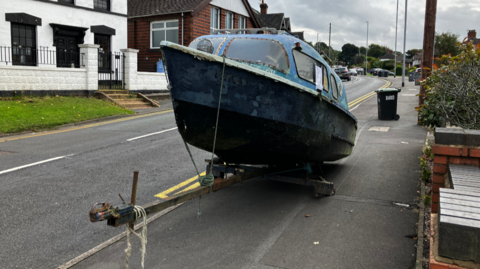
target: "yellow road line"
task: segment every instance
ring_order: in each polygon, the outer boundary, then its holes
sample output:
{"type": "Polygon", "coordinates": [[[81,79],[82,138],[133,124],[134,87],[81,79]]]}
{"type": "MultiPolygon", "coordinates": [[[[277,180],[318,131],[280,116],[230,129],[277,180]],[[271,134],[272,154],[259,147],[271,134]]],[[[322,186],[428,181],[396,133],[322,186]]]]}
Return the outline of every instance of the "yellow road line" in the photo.
{"type": "MultiPolygon", "coordinates": [[[[360,103],[361,102],[366,100],[375,95],[377,93],[374,91],[356,99],[348,104],[349,108],[355,105],[360,103]]],[[[378,89],[381,89],[389,87],[392,83],[387,81],[387,83],[378,89]]]]}
{"type": "Polygon", "coordinates": [[[65,130],[51,131],[38,134],[22,136],[20,137],[10,138],[6,138],[2,140],[0,140],[0,143],[3,142],[36,137],[54,134],[67,132],[84,129],[94,127],[100,126],[108,124],[121,122],[140,118],[162,114],[174,111],[172,110],[166,110],[168,111],[163,111],[149,114],[130,117],[114,120],[103,122],[86,125],[79,127],[67,129],[65,130]]]}
{"type": "MultiPolygon", "coordinates": [[[[181,183],[166,190],[154,196],[157,197],[164,199],[168,197],[167,194],[168,194],[181,188],[185,186],[198,179],[198,175],[196,176],[191,178],[181,183]]],[[[202,176],[206,175],[206,172],[204,172],[199,175],[202,176]]]]}
{"type": "Polygon", "coordinates": [[[200,183],[198,182],[188,187],[183,190],[176,193],[175,194],[175,195],[180,193],[184,193],[183,192],[191,190],[196,188],[200,186],[200,183]]]}
{"type": "Polygon", "coordinates": [[[366,95],[362,96],[362,98],[360,98],[349,104],[349,107],[351,107],[375,95],[376,93],[374,92],[372,93],[370,93],[366,95]]]}

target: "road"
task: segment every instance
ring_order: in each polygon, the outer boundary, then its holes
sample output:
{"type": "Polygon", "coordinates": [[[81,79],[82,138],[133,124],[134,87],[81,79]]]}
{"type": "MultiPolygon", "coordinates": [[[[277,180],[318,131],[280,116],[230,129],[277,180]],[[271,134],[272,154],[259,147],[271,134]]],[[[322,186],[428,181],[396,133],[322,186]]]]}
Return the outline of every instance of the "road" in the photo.
{"type": "MultiPolygon", "coordinates": [[[[195,176],[195,171],[176,128],[172,111],[167,111],[154,115],[121,121],[39,134],[0,138],[0,200],[3,207],[0,220],[2,249],[0,253],[0,268],[56,268],[124,231],[107,227],[105,223],[90,224],[87,212],[95,202],[120,202],[119,194],[129,200],[133,170],[141,171],[136,204],[144,204],[163,196],[170,195],[190,186],[196,182],[174,189],[180,183],[195,176]]],[[[373,211],[373,216],[381,222],[394,221],[405,225],[412,222],[413,210],[407,219],[389,213],[391,207],[381,204],[396,201],[413,204],[417,188],[411,184],[406,188],[398,189],[397,184],[381,183],[387,190],[396,192],[384,193],[368,184],[361,187],[348,180],[354,168],[363,163],[359,172],[369,176],[368,165],[381,165],[361,158],[359,154],[370,154],[375,157],[375,148],[359,153],[359,148],[367,149],[368,141],[359,144],[350,158],[326,166],[326,176],[342,188],[333,199],[320,203],[312,197],[312,189],[257,180],[227,189],[209,197],[202,198],[202,218],[197,220],[198,200],[189,202],[180,208],[156,221],[149,228],[149,234],[161,234],[159,242],[149,241],[149,250],[168,246],[162,254],[148,254],[147,264],[152,268],[191,268],[300,268],[293,265],[295,255],[304,257],[297,253],[282,253],[290,243],[301,247],[296,230],[307,229],[303,235],[313,243],[313,234],[321,234],[333,252],[343,248],[354,250],[362,247],[354,243],[350,245],[343,240],[336,242],[333,238],[355,236],[346,229],[340,234],[333,229],[335,225],[347,225],[344,218],[334,212],[345,212],[349,222],[366,222],[372,215],[357,215],[350,212],[373,211]],[[304,226],[304,221],[312,221],[316,218],[298,219],[304,213],[319,216],[321,212],[333,220],[320,226],[304,226]],[[189,259],[190,255],[207,258],[200,265],[189,259]],[[257,251],[252,252],[252,245],[257,251]]],[[[368,77],[361,77],[345,84],[349,103],[385,85],[386,81],[368,77]]],[[[372,120],[372,107],[353,111],[362,126],[372,120]]],[[[204,159],[210,157],[209,153],[191,147],[195,162],[204,171],[204,159]]],[[[380,244],[388,251],[390,245],[403,238],[393,237],[380,244]]],[[[96,268],[94,256],[89,266],[87,259],[79,268],[96,268]]],[[[414,233],[413,227],[405,227],[403,236],[414,233]]],[[[416,130],[418,136],[414,142],[421,143],[422,130],[416,130]]],[[[355,256],[367,266],[371,261],[355,256]]],[[[384,240],[383,229],[378,227],[382,234],[378,240],[384,240]]],[[[374,250],[385,256],[376,244],[374,250]]],[[[367,232],[364,236],[379,236],[367,232]]],[[[303,268],[315,268],[306,263],[303,268]]],[[[389,263],[398,261],[391,256],[389,263]]],[[[304,255],[313,255],[310,249],[304,255]]],[[[115,264],[104,267],[117,268],[115,264]]],[[[352,108],[357,108],[358,102],[352,108]]]]}

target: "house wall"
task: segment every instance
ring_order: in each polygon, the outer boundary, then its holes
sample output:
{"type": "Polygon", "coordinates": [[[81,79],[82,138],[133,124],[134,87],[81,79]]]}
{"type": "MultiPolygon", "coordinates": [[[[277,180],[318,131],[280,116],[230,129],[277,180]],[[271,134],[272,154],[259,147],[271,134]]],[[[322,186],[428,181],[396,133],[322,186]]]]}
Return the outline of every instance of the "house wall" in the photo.
{"type": "MultiPolygon", "coordinates": [[[[212,5],[208,5],[200,11],[198,15],[194,16],[190,13],[183,13],[183,39],[182,38],[182,13],[146,17],[132,18],[128,18],[128,48],[139,49],[138,57],[144,59],[148,57],[148,59],[161,59],[161,53],[159,49],[150,49],[150,24],[155,21],[172,20],[179,20],[179,44],[182,44],[182,39],[184,46],[188,46],[194,39],[204,35],[210,35],[210,23],[211,9],[212,5]]],[[[225,14],[226,10],[220,6],[226,6],[230,8],[235,8],[237,3],[242,3],[243,8],[246,10],[241,1],[234,1],[226,0],[225,5],[221,5],[215,6],[221,9],[221,23],[220,28],[225,28],[225,14]]],[[[250,17],[246,17],[241,9],[238,11],[234,12],[234,27],[238,29],[238,15],[240,14],[246,18],[246,28],[255,28],[253,21],[250,17]]],[[[232,12],[229,8],[228,12],[232,12]]]]}
{"type": "Polygon", "coordinates": [[[234,12],[241,15],[245,17],[250,17],[250,16],[245,6],[242,1],[238,0],[213,0],[209,3],[212,5],[220,8],[226,10],[234,12]]]}
{"type": "Polygon", "coordinates": [[[136,86],[136,90],[134,91],[145,92],[158,91],[162,91],[167,89],[167,84],[165,76],[165,74],[161,73],[142,72],[138,72],[137,75],[136,86]]]}
{"type": "Polygon", "coordinates": [[[0,97],[14,95],[15,91],[19,96],[22,91],[26,91],[25,94],[30,95],[31,91],[60,92],[64,93],[66,91],[72,92],[85,91],[88,89],[86,84],[87,70],[84,68],[54,68],[56,69],[49,68],[18,66],[0,66],[0,97]]]}
{"type": "MultiPolygon", "coordinates": [[[[16,0],[12,1],[2,1],[0,16],[4,18],[6,13],[25,13],[42,19],[42,25],[36,27],[37,41],[37,50],[41,47],[48,47],[49,50],[55,50],[53,43],[53,29],[49,24],[51,23],[88,28],[84,40],[84,44],[94,44],[94,34],[90,32],[90,26],[95,25],[104,25],[116,29],[116,35],[112,36],[111,41],[111,47],[112,51],[118,51],[123,48],[127,48],[127,1],[123,0],[111,0],[111,11],[122,14],[122,15],[93,11],[93,0],[76,0],[76,6],[59,5],[57,0],[50,0],[47,2],[32,0],[16,0]],[[89,8],[91,10],[87,10],[79,7],[89,8]]],[[[0,46],[11,47],[11,22],[0,19],[0,46]]]]}
{"type": "MultiPolygon", "coordinates": [[[[98,45],[83,44],[79,45],[82,56],[82,68],[50,68],[30,66],[6,65],[0,66],[0,97],[5,97],[23,94],[24,95],[91,95],[98,90],[98,45]]],[[[137,50],[127,49],[122,49],[124,56],[124,80],[127,90],[143,92],[166,92],[167,86],[165,74],[146,72],[137,72],[137,50]]]]}

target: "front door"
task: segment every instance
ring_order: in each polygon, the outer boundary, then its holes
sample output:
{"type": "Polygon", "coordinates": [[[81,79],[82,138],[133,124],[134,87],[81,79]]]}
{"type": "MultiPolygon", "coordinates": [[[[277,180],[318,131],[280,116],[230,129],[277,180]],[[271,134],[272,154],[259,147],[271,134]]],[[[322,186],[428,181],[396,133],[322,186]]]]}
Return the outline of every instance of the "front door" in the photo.
{"type": "Polygon", "coordinates": [[[79,53],[78,42],[76,37],[57,36],[57,67],[74,67],[79,68],[79,53]]]}
{"type": "Polygon", "coordinates": [[[99,72],[102,73],[109,73],[112,71],[111,68],[111,62],[112,58],[111,51],[111,41],[110,43],[111,36],[107,35],[99,34],[95,33],[94,38],[94,44],[98,45],[100,46],[99,51],[99,72]]]}

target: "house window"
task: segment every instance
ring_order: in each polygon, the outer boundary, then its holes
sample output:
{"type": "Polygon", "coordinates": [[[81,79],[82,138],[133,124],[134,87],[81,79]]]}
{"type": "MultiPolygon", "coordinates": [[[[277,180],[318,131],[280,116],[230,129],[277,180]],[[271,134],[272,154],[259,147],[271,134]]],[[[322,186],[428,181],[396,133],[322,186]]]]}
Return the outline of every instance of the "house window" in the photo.
{"type": "Polygon", "coordinates": [[[179,24],[177,19],[172,21],[167,21],[151,22],[151,48],[160,48],[160,41],[167,41],[171,42],[178,43],[179,37],[179,24]]]}
{"type": "Polygon", "coordinates": [[[233,13],[229,12],[226,12],[226,18],[225,25],[225,29],[231,29],[235,28],[233,26],[233,13]]]}
{"type": "Polygon", "coordinates": [[[31,25],[27,25],[15,23],[11,23],[11,29],[12,51],[12,65],[28,65],[35,66],[37,62],[36,52],[36,26],[31,25]]]}
{"type": "Polygon", "coordinates": [[[246,18],[242,16],[239,16],[238,30],[239,29],[246,29],[246,18]]]}
{"type": "Polygon", "coordinates": [[[220,21],[220,10],[217,8],[212,7],[211,10],[211,23],[210,30],[211,28],[211,33],[213,33],[213,31],[219,29],[220,21]]]}
{"type": "Polygon", "coordinates": [[[94,9],[109,10],[110,10],[110,0],[94,0],[94,9]]]}
{"type": "Polygon", "coordinates": [[[74,5],[74,0],[58,0],[59,3],[71,4],[74,5]]]}

